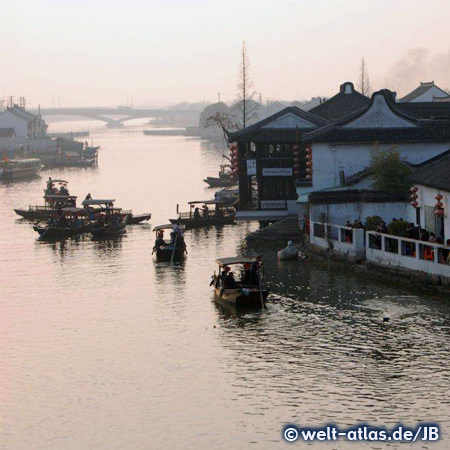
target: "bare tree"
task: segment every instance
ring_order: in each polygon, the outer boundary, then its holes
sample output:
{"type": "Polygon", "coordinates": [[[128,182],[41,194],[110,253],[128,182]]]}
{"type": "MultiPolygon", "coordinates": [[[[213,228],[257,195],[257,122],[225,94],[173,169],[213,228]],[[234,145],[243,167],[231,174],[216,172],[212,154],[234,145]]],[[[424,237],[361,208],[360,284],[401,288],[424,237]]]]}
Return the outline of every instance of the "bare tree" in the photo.
{"type": "Polygon", "coordinates": [[[256,93],[253,89],[253,83],[250,77],[249,71],[250,65],[245,39],[242,45],[241,54],[240,69],[237,87],[238,91],[238,101],[235,107],[237,112],[236,123],[239,128],[244,128],[248,125],[250,121],[256,117],[256,112],[258,105],[253,99],[256,93]]]}
{"type": "Polygon", "coordinates": [[[370,93],[371,88],[370,87],[370,82],[369,75],[366,63],[364,58],[362,58],[361,61],[360,71],[360,75],[359,79],[358,86],[362,94],[368,96],[370,93]]]}

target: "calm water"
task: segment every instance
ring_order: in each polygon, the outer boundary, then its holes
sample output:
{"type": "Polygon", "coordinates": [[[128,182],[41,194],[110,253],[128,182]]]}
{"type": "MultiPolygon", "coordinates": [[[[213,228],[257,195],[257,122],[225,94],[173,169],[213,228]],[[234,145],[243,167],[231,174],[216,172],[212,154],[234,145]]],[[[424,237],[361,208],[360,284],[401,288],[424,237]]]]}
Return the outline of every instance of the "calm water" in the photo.
{"type": "MultiPolygon", "coordinates": [[[[0,186],[1,242],[0,357],[0,448],[49,450],[122,449],[275,449],[287,446],[281,439],[281,426],[292,421],[300,425],[320,425],[330,421],[345,427],[361,421],[390,426],[400,421],[411,426],[420,421],[438,421],[442,426],[446,439],[434,445],[418,443],[414,448],[448,448],[450,361],[450,308],[445,302],[411,294],[368,277],[356,276],[340,265],[316,262],[276,263],[276,247],[246,247],[244,236],[257,226],[246,223],[220,229],[189,231],[186,235],[189,255],[183,266],[157,265],[151,255],[153,236],[150,226],[165,223],[175,212],[175,204],[213,196],[202,184],[203,177],[215,174],[222,152],[205,143],[186,138],[143,136],[140,126],[114,131],[91,123],[91,137],[102,147],[99,168],[44,171],[41,179],[0,186]],[[115,242],[93,242],[90,237],[54,244],[38,242],[29,222],[18,220],[12,208],[40,202],[47,176],[68,178],[71,192],[83,198],[90,191],[93,197],[115,197],[119,206],[153,214],[151,224],[130,227],[127,235],[115,242]],[[261,253],[266,261],[265,278],[275,294],[266,312],[237,316],[216,307],[209,284],[216,257],[261,253]],[[387,324],[381,321],[385,310],[393,319],[387,324]]],[[[398,448],[397,444],[338,444],[313,444],[318,448],[398,448]]],[[[87,128],[86,122],[78,124],[57,123],[52,130],[87,128]]]]}

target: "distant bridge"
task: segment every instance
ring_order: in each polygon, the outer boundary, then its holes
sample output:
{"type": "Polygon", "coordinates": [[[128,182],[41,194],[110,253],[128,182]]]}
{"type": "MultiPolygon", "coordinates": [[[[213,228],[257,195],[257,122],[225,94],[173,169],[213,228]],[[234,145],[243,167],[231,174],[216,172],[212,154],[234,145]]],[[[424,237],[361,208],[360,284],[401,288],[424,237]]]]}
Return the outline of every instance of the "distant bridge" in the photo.
{"type": "MultiPolygon", "coordinates": [[[[198,118],[200,112],[189,110],[165,109],[135,109],[126,107],[110,108],[93,107],[87,108],[56,108],[40,109],[41,116],[59,115],[72,116],[79,116],[89,118],[106,122],[107,126],[112,127],[118,127],[122,126],[124,122],[139,118],[147,118],[151,117],[169,119],[184,117],[194,117],[198,118]],[[111,118],[106,116],[125,116],[118,118],[111,118]]],[[[39,111],[32,111],[36,113],[39,111]]]]}

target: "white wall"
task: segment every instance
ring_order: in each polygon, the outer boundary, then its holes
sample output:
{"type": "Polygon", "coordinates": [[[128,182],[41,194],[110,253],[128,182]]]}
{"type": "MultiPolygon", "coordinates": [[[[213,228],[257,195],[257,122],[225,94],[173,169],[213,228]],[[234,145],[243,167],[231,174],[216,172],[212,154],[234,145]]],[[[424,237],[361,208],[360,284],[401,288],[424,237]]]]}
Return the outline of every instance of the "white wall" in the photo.
{"type": "Polygon", "coordinates": [[[412,102],[432,102],[434,99],[434,97],[444,97],[449,95],[445,93],[445,92],[435,86],[433,86],[427,91],[418,97],[411,101],[412,102]]]}
{"type": "Polygon", "coordinates": [[[390,203],[358,203],[331,204],[328,205],[322,204],[317,205],[311,204],[311,221],[320,221],[321,214],[325,214],[329,222],[338,225],[344,225],[347,220],[353,223],[356,218],[364,223],[367,217],[376,215],[379,216],[388,223],[394,218],[408,220],[413,222],[416,220],[410,220],[410,214],[409,210],[413,209],[409,203],[400,202],[390,203]]]}
{"type": "Polygon", "coordinates": [[[0,116],[0,128],[14,128],[16,136],[24,138],[28,137],[28,122],[25,120],[20,118],[8,111],[4,111],[0,116]]]}
{"type": "MultiPolygon", "coordinates": [[[[310,192],[332,188],[340,186],[339,168],[343,167],[346,178],[366,169],[371,166],[371,158],[370,153],[373,148],[373,144],[347,145],[333,145],[325,143],[312,144],[313,165],[312,182],[312,187],[298,187],[296,192],[300,195],[310,192]]],[[[450,142],[444,143],[427,143],[399,144],[397,147],[402,159],[413,164],[417,164],[427,160],[449,149],[450,147],[450,142]]],[[[383,144],[378,147],[382,150],[388,150],[394,146],[391,144],[383,144]]]]}

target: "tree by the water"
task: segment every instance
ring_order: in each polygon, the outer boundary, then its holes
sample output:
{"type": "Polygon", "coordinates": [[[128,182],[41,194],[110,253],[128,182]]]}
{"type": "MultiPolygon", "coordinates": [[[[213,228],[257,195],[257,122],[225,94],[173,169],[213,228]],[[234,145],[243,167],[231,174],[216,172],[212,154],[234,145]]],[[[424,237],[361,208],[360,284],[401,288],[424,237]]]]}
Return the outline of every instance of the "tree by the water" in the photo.
{"type": "Polygon", "coordinates": [[[244,40],[242,45],[241,52],[240,69],[237,87],[238,91],[238,101],[235,106],[236,112],[236,124],[238,128],[245,128],[256,116],[256,111],[258,107],[258,103],[253,100],[256,92],[253,88],[253,83],[250,77],[250,63],[245,40],[244,40]]]}
{"type": "Polygon", "coordinates": [[[358,85],[359,89],[362,94],[367,96],[370,95],[370,82],[369,75],[366,63],[364,58],[361,59],[360,73],[358,85]]]}
{"type": "Polygon", "coordinates": [[[374,180],[373,186],[375,189],[404,195],[408,195],[410,187],[410,184],[407,180],[408,175],[410,175],[411,171],[401,160],[399,151],[396,147],[392,147],[386,150],[381,150],[377,143],[371,151],[371,168],[374,180]]]}

